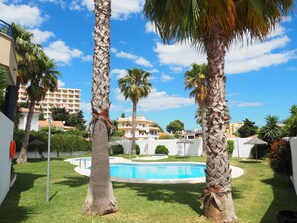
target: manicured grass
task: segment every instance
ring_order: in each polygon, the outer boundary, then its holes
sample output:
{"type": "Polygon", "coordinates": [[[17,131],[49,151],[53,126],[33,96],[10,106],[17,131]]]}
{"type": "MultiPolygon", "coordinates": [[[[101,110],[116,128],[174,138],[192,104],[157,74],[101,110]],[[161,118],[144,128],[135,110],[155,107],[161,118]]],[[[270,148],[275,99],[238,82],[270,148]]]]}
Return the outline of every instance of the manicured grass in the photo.
{"type": "MultiPolygon", "coordinates": [[[[28,222],[32,223],[47,222],[124,222],[128,223],[165,222],[175,223],[184,222],[207,222],[203,216],[203,211],[199,209],[202,201],[198,199],[205,184],[188,184],[166,185],[113,183],[114,189],[120,208],[117,213],[104,216],[87,216],[81,215],[81,207],[86,197],[89,178],[79,175],[73,170],[74,166],[60,159],[52,159],[51,164],[51,201],[46,204],[46,174],[47,164],[46,160],[31,160],[26,164],[14,166],[17,174],[17,181],[8,194],[0,209],[0,222],[28,222]]],[[[276,215],[279,210],[289,209],[297,211],[297,198],[294,191],[287,178],[275,175],[270,169],[267,160],[260,163],[242,162],[232,159],[231,164],[244,169],[245,173],[242,177],[233,180],[233,195],[234,203],[239,222],[248,223],[255,223],[260,222],[265,223],[276,222],[276,215]]],[[[204,158],[190,157],[169,157],[166,161],[204,161],[204,158]]]]}

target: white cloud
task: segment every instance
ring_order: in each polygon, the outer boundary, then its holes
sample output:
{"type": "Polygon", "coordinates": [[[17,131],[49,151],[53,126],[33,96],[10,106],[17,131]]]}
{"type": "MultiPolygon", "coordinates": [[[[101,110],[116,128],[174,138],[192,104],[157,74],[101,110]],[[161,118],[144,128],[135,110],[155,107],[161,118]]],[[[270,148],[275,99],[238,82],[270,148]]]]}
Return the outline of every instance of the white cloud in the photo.
{"type": "MultiPolygon", "coordinates": [[[[120,20],[126,19],[132,14],[139,13],[142,11],[144,3],[144,0],[131,0],[123,2],[122,0],[112,0],[111,3],[111,19],[120,20]]],[[[88,10],[93,11],[94,9],[94,1],[92,0],[82,0],[82,5],[86,7],[87,7],[88,10]]]]}
{"type": "Polygon", "coordinates": [[[155,23],[149,22],[148,21],[145,25],[145,32],[149,33],[150,32],[158,34],[157,33],[156,28],[154,24],[155,23]]]}
{"type": "Polygon", "coordinates": [[[20,25],[27,27],[32,27],[30,28],[36,27],[41,25],[45,19],[41,16],[41,12],[39,8],[35,7],[32,7],[28,5],[5,5],[4,2],[6,1],[1,1],[0,4],[1,19],[7,22],[7,23],[11,23],[13,22],[20,25]]]}
{"type": "MultiPolygon", "coordinates": [[[[276,24],[276,29],[272,31],[267,40],[263,42],[254,42],[249,45],[245,43],[233,43],[230,48],[230,50],[226,53],[225,62],[225,72],[228,74],[235,74],[253,71],[263,68],[288,62],[290,60],[297,58],[297,50],[281,51],[287,46],[290,41],[288,36],[284,35],[286,31],[282,25],[276,24]]],[[[163,45],[158,42],[154,50],[157,54],[160,63],[164,65],[169,65],[171,69],[174,67],[185,68],[189,66],[193,63],[207,63],[206,56],[201,54],[195,49],[185,45],[171,44],[173,45],[163,45]]]]}
{"type": "Polygon", "coordinates": [[[131,53],[128,53],[123,51],[119,51],[115,48],[111,48],[111,52],[115,54],[116,57],[120,58],[124,58],[130,60],[139,65],[146,67],[153,67],[152,63],[146,59],[140,56],[135,55],[131,53]]]}
{"type": "Polygon", "coordinates": [[[82,61],[87,62],[92,62],[93,58],[93,56],[91,55],[87,55],[82,57],[82,61]]]}
{"type": "Polygon", "coordinates": [[[135,61],[136,64],[146,67],[153,67],[153,66],[150,61],[149,61],[142,57],[138,57],[135,61]]]}
{"type": "Polygon", "coordinates": [[[183,71],[183,67],[179,66],[170,66],[170,70],[176,73],[179,73],[183,71]]]}
{"type": "Polygon", "coordinates": [[[58,80],[58,88],[63,88],[65,85],[65,83],[60,80],[58,80]]]}
{"type": "Polygon", "coordinates": [[[174,79],[174,77],[164,74],[161,75],[161,80],[162,82],[166,82],[170,81],[174,79]]]}
{"type": "Polygon", "coordinates": [[[81,51],[77,49],[72,49],[68,46],[63,41],[59,40],[52,43],[47,47],[44,48],[44,50],[47,56],[53,59],[58,63],[60,63],[68,65],[71,63],[72,59],[77,58],[82,56],[82,51],[81,51]]]}
{"type": "MultiPolygon", "coordinates": [[[[187,98],[182,97],[178,95],[168,95],[168,93],[164,91],[159,91],[155,88],[151,88],[151,92],[148,96],[148,97],[140,99],[139,102],[137,106],[138,111],[142,111],[146,112],[151,111],[168,110],[171,109],[184,107],[189,106],[191,106],[195,104],[193,99],[187,98]]],[[[115,97],[118,102],[119,103],[123,105],[125,101],[125,100],[119,89],[113,89],[113,91],[114,95],[115,93],[115,97]]],[[[128,108],[123,110],[127,111],[131,111],[131,106],[128,108]]],[[[130,103],[129,99],[127,101],[130,103]]]]}
{"type": "Polygon", "coordinates": [[[196,50],[188,46],[184,45],[177,44],[169,45],[164,45],[158,42],[154,50],[157,54],[157,58],[158,57],[161,64],[165,65],[169,65],[179,67],[177,66],[182,67],[189,66],[193,63],[198,63],[198,64],[202,63],[206,63],[206,58],[205,56],[201,56],[196,50]]]}
{"type": "Polygon", "coordinates": [[[260,102],[244,102],[229,100],[228,105],[230,107],[259,107],[264,105],[264,103],[260,102]]]}
{"type": "Polygon", "coordinates": [[[116,80],[117,79],[119,79],[127,75],[128,74],[126,70],[122,69],[113,69],[110,73],[112,74],[110,75],[116,74],[117,74],[116,80]]]}
{"type": "Polygon", "coordinates": [[[29,30],[30,32],[34,34],[33,40],[31,40],[35,43],[40,44],[47,42],[49,38],[54,37],[55,37],[55,34],[53,32],[47,31],[42,31],[38,29],[32,29],[34,30],[29,30]]]}

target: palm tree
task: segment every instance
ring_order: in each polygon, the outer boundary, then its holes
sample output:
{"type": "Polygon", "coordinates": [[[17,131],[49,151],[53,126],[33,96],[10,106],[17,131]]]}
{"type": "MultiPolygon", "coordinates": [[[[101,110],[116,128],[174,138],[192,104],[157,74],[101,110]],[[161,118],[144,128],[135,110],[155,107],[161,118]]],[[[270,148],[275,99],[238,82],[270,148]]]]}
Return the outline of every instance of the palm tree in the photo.
{"type": "MultiPolygon", "coordinates": [[[[21,26],[14,23],[12,25],[13,36],[16,55],[18,66],[18,74],[16,82],[15,95],[15,108],[17,108],[18,94],[20,85],[26,85],[32,78],[31,71],[33,62],[37,59],[37,55],[41,55],[43,53],[40,45],[32,43],[33,34],[21,26]]],[[[14,126],[15,130],[18,128],[19,116],[18,111],[16,111],[14,120],[15,124],[14,126]]]]}
{"type": "Polygon", "coordinates": [[[133,70],[127,69],[128,75],[124,76],[124,77],[119,79],[118,82],[119,87],[121,92],[124,96],[127,101],[128,97],[132,102],[133,106],[132,123],[132,136],[131,155],[136,155],[135,130],[136,132],[136,110],[137,104],[140,98],[147,97],[150,92],[151,84],[147,78],[151,77],[151,73],[143,71],[143,70],[135,68],[131,69],[133,70]]]}
{"type": "Polygon", "coordinates": [[[92,215],[97,214],[102,215],[115,212],[117,211],[118,207],[117,201],[114,195],[111,180],[108,147],[108,142],[111,131],[113,128],[112,124],[109,118],[109,113],[110,103],[109,98],[110,88],[109,84],[110,84],[110,28],[111,4],[111,0],[94,0],[95,25],[94,28],[94,45],[93,68],[92,91],[92,98],[91,102],[93,115],[92,126],[92,166],[90,175],[90,179],[87,196],[82,209],[82,213],[92,215]]]}
{"type": "Polygon", "coordinates": [[[55,68],[56,66],[53,60],[51,60],[43,54],[37,56],[37,60],[35,60],[31,67],[30,71],[32,78],[29,85],[26,90],[30,101],[29,105],[29,109],[22,145],[20,154],[16,162],[18,163],[23,163],[27,162],[27,150],[29,142],[29,133],[34,112],[36,103],[43,100],[48,90],[52,92],[57,89],[57,76],[59,73],[55,68]]]}
{"type": "Polygon", "coordinates": [[[276,116],[268,115],[265,117],[266,123],[266,125],[260,128],[259,133],[259,138],[262,139],[267,142],[271,145],[272,142],[280,139],[281,137],[281,128],[278,124],[279,122],[279,118],[276,116]]]}
{"type": "Polygon", "coordinates": [[[206,156],[207,146],[207,121],[206,117],[207,113],[206,109],[207,89],[207,76],[208,68],[206,64],[202,64],[200,65],[196,64],[192,64],[192,69],[188,71],[186,71],[185,76],[185,89],[189,89],[193,91],[190,92],[190,97],[194,97],[195,98],[195,102],[199,104],[201,115],[201,122],[198,123],[200,123],[202,127],[202,131],[203,147],[202,156],[206,156]]]}
{"type": "Polygon", "coordinates": [[[225,56],[226,50],[234,40],[242,40],[249,36],[247,39],[265,39],[271,29],[275,26],[276,22],[281,21],[293,9],[294,1],[290,0],[261,1],[257,0],[228,1],[220,0],[215,1],[211,0],[200,1],[196,0],[189,1],[171,0],[145,0],[144,13],[146,17],[154,23],[161,37],[165,43],[169,43],[173,41],[189,43],[197,49],[206,53],[208,64],[208,93],[207,91],[209,113],[208,118],[208,126],[206,184],[203,196],[204,200],[204,204],[205,216],[216,222],[237,222],[237,217],[235,213],[232,197],[231,182],[231,173],[226,146],[226,116],[225,109],[226,105],[225,94],[225,90],[226,78],[224,74],[225,56]]]}

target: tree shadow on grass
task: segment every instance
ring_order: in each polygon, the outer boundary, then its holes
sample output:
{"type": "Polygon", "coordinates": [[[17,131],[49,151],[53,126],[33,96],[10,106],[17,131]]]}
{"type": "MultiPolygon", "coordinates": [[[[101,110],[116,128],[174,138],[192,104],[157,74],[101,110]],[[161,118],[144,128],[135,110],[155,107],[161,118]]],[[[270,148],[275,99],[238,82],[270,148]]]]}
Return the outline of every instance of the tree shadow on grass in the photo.
{"type": "Polygon", "coordinates": [[[273,178],[262,180],[262,182],[272,186],[274,197],[274,198],[266,212],[261,221],[261,223],[265,223],[276,222],[278,212],[282,210],[288,210],[297,211],[297,201],[295,192],[291,182],[290,182],[288,178],[275,174],[274,173],[274,178],[273,178]]]}
{"type": "Polygon", "coordinates": [[[76,176],[68,177],[66,176],[64,177],[66,180],[54,183],[57,184],[59,184],[66,185],[70,187],[77,187],[88,184],[90,179],[88,178],[90,177],[82,176],[76,176]]]}
{"type": "Polygon", "coordinates": [[[0,222],[15,223],[19,222],[23,222],[28,219],[29,215],[30,215],[35,211],[31,208],[22,206],[18,206],[21,198],[21,194],[26,191],[31,189],[34,185],[34,181],[39,178],[46,176],[44,175],[39,175],[28,173],[17,173],[17,179],[14,185],[10,190],[1,206],[0,211],[0,222]]]}
{"type": "Polygon", "coordinates": [[[204,213],[200,208],[202,202],[199,198],[201,194],[198,192],[202,192],[205,185],[203,184],[138,184],[122,183],[118,183],[114,182],[113,185],[114,189],[125,188],[123,187],[133,190],[137,191],[137,196],[141,196],[145,197],[150,201],[162,201],[168,203],[177,203],[184,204],[189,206],[197,213],[201,215],[204,213]]]}

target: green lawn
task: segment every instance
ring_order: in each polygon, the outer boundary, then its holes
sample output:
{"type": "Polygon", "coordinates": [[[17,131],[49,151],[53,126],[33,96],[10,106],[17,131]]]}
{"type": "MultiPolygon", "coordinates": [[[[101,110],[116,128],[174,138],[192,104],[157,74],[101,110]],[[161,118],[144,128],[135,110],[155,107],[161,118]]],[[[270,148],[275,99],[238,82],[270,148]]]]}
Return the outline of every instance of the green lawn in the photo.
{"type": "MultiPolygon", "coordinates": [[[[184,222],[207,222],[202,215],[204,213],[200,209],[201,202],[199,198],[204,184],[188,184],[166,185],[113,183],[114,189],[120,208],[117,213],[101,217],[82,216],[80,210],[86,196],[89,179],[76,173],[73,165],[60,159],[51,160],[51,201],[46,204],[46,179],[47,161],[41,160],[31,160],[26,164],[14,166],[17,174],[17,181],[8,194],[0,209],[0,222],[6,223],[23,222],[37,223],[44,222],[116,222],[122,223],[163,222],[177,223],[184,222]]],[[[233,158],[230,163],[244,169],[245,173],[242,177],[233,180],[233,195],[236,212],[240,222],[247,223],[270,222],[276,222],[276,215],[279,210],[289,209],[297,211],[297,198],[293,188],[289,183],[288,179],[274,174],[265,160],[259,163],[238,162],[233,158]]],[[[203,158],[191,157],[170,157],[168,161],[182,160],[187,161],[203,161],[203,158]]]]}

